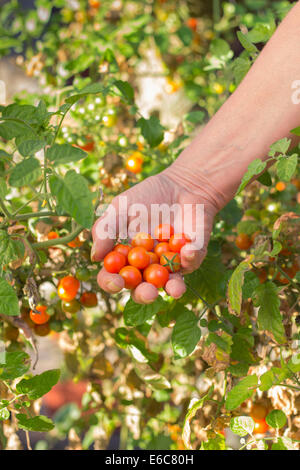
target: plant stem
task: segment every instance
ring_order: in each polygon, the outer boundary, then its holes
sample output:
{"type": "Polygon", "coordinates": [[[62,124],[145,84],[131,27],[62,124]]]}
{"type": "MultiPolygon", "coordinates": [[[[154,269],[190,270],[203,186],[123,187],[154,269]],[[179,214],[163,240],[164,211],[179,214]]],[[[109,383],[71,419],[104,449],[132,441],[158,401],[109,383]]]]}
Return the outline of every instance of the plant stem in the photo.
{"type": "Polygon", "coordinates": [[[33,243],[32,246],[33,249],[37,249],[46,248],[57,245],[61,244],[65,244],[71,241],[83,231],[84,227],[80,226],[73,231],[73,232],[66,236],[58,238],[52,240],[48,240],[41,242],[33,243]]]}

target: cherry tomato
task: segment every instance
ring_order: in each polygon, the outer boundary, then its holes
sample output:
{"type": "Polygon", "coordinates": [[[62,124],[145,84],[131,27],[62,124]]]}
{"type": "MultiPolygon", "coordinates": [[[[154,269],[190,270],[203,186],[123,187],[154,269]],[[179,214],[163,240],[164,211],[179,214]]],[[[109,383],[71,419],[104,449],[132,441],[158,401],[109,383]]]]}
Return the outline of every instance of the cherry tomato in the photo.
{"type": "Polygon", "coordinates": [[[53,231],[50,231],[48,234],[47,238],[50,240],[56,239],[59,238],[59,234],[58,236],[57,232],[53,231]]]}
{"type": "Polygon", "coordinates": [[[80,303],[75,299],[74,299],[70,301],[63,301],[62,304],[62,310],[65,312],[71,313],[75,313],[79,311],[80,309],[80,303]]]}
{"type": "Polygon", "coordinates": [[[244,233],[240,233],[236,238],[235,242],[237,247],[241,249],[241,250],[245,250],[249,249],[252,246],[253,242],[250,237],[246,234],[244,233]]]}
{"type": "Polygon", "coordinates": [[[291,181],[292,184],[299,190],[300,190],[300,179],[298,178],[293,178],[291,181]]]}
{"type": "Polygon", "coordinates": [[[153,250],[154,245],[154,241],[150,234],[144,233],[145,232],[140,232],[133,238],[132,242],[132,246],[135,247],[140,246],[146,249],[146,251],[150,251],[153,250]]]}
{"type": "Polygon", "coordinates": [[[112,251],[116,251],[122,254],[126,257],[126,263],[128,259],[128,255],[129,251],[133,248],[129,245],[121,244],[117,244],[114,248],[115,249],[112,251]]]}
{"type": "Polygon", "coordinates": [[[47,323],[50,318],[50,315],[48,315],[47,310],[47,306],[43,305],[38,305],[36,308],[37,311],[41,313],[35,313],[32,309],[30,312],[30,318],[34,324],[41,325],[47,323]]]}
{"type": "Polygon", "coordinates": [[[79,144],[76,146],[83,150],[87,152],[90,152],[94,150],[95,144],[93,140],[90,136],[86,136],[85,141],[84,143],[80,144],[79,144]]]}
{"type": "MultiPolygon", "coordinates": [[[[297,262],[295,262],[290,266],[284,266],[286,265],[281,266],[282,271],[285,272],[290,279],[293,279],[299,269],[299,266],[297,262]]],[[[285,277],[282,273],[278,272],[275,279],[281,283],[282,284],[287,284],[290,282],[288,278],[285,277]]]]}
{"type": "Polygon", "coordinates": [[[128,255],[128,263],[133,266],[140,269],[144,269],[145,268],[149,265],[150,261],[150,257],[145,248],[140,246],[138,246],[131,249],[128,255]]]}
{"type": "Polygon", "coordinates": [[[136,174],[142,172],[143,158],[141,153],[137,151],[127,158],[125,164],[125,168],[129,171],[136,174]]]}
{"type": "Polygon", "coordinates": [[[94,307],[98,305],[98,300],[96,294],[93,292],[85,292],[81,295],[80,300],[81,304],[85,306],[86,307],[90,307],[88,308],[94,307]]]}
{"type": "Polygon", "coordinates": [[[82,246],[83,244],[83,243],[79,238],[78,236],[70,242],[66,244],[68,245],[68,246],[72,248],[78,248],[82,246]]]}
{"type": "Polygon", "coordinates": [[[192,17],[188,19],[187,22],[188,27],[194,31],[196,31],[197,27],[197,19],[192,17]]]}
{"type": "Polygon", "coordinates": [[[170,251],[169,243],[165,242],[161,242],[157,244],[154,249],[154,253],[160,258],[163,254],[170,251]]]}
{"type": "Polygon", "coordinates": [[[4,330],[4,340],[9,341],[15,341],[18,339],[19,335],[19,329],[15,327],[12,325],[8,325],[4,330]]]}
{"type": "Polygon", "coordinates": [[[74,299],[76,296],[80,286],[80,282],[74,277],[70,275],[68,275],[61,279],[58,285],[58,295],[60,299],[68,302],[74,299]]]}
{"type": "Polygon", "coordinates": [[[90,270],[84,267],[79,267],[76,271],[75,275],[78,280],[81,281],[87,281],[90,279],[91,275],[91,274],[90,270]]]}
{"type": "Polygon", "coordinates": [[[154,235],[155,239],[161,242],[165,242],[169,241],[170,237],[174,234],[174,228],[169,224],[161,224],[155,228],[154,235]]]}
{"type": "Polygon", "coordinates": [[[253,404],[252,408],[251,409],[250,416],[255,420],[264,420],[266,417],[268,413],[268,408],[267,408],[261,404],[253,404]]]}
{"type": "Polygon", "coordinates": [[[160,264],[165,267],[166,267],[169,272],[174,272],[179,271],[181,265],[180,264],[180,258],[179,254],[172,252],[165,252],[160,258],[160,264]]]}
{"type": "Polygon", "coordinates": [[[91,8],[99,8],[101,4],[101,2],[97,0],[89,0],[89,4],[91,8]]]}
{"type": "Polygon", "coordinates": [[[264,434],[268,431],[269,427],[264,418],[260,420],[255,420],[255,424],[253,433],[256,434],[264,434]]]}
{"type": "Polygon", "coordinates": [[[164,287],[169,278],[169,273],[167,269],[165,267],[158,264],[150,264],[145,270],[143,274],[144,280],[152,284],[158,288],[164,287]]]}
{"type": "Polygon", "coordinates": [[[158,264],[159,262],[159,258],[157,254],[151,251],[147,252],[150,258],[150,263],[148,264],[158,264]]]}
{"type": "Polygon", "coordinates": [[[107,271],[111,273],[119,273],[119,272],[126,264],[126,258],[124,254],[120,253],[117,251],[112,251],[106,255],[104,259],[104,266],[106,270],[107,271]]]}
{"type": "Polygon", "coordinates": [[[121,275],[125,282],[125,288],[129,289],[133,289],[142,282],[142,275],[138,268],[137,268],[133,266],[125,266],[120,270],[119,274],[121,275]]]}
{"type": "Polygon", "coordinates": [[[46,336],[50,333],[51,329],[49,323],[44,323],[46,324],[35,324],[34,327],[34,331],[37,336],[41,336],[42,337],[46,336]]]}
{"type": "Polygon", "coordinates": [[[117,121],[117,116],[115,110],[111,109],[109,109],[102,117],[102,122],[105,127],[110,128],[116,125],[117,121]]]}
{"type": "Polygon", "coordinates": [[[278,181],[280,182],[277,182],[275,187],[277,191],[281,192],[285,190],[286,188],[286,184],[284,182],[278,181]]]}
{"type": "Polygon", "coordinates": [[[186,234],[181,233],[179,234],[172,235],[169,241],[169,246],[171,251],[174,252],[180,253],[181,248],[187,243],[192,241],[191,240],[186,234]]]}

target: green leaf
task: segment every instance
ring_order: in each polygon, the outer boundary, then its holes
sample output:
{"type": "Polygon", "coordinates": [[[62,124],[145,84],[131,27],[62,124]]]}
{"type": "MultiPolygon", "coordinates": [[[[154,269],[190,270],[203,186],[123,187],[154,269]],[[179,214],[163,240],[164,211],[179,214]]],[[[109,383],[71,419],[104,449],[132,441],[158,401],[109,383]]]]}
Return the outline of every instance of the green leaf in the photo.
{"type": "Polygon", "coordinates": [[[273,157],[277,154],[276,153],[282,154],[286,154],[289,148],[291,141],[290,139],[284,138],[283,138],[274,143],[270,146],[269,156],[273,157]]]}
{"type": "Polygon", "coordinates": [[[0,198],[4,200],[9,191],[5,180],[3,177],[0,177],[0,198]]]}
{"type": "Polygon", "coordinates": [[[5,363],[1,364],[2,359],[0,354],[0,380],[4,381],[5,380],[13,380],[25,374],[28,370],[30,366],[30,357],[25,352],[21,351],[15,351],[11,352],[9,351],[5,353],[5,359],[4,357],[5,363]]]}
{"type": "Polygon", "coordinates": [[[287,418],[284,412],[280,410],[273,410],[267,415],[266,420],[267,424],[271,427],[277,429],[279,429],[285,426],[287,421],[287,418]]]}
{"type": "Polygon", "coordinates": [[[142,305],[136,303],[130,298],[126,304],[123,313],[124,321],[126,326],[136,326],[144,324],[147,320],[151,319],[154,315],[166,308],[166,303],[160,295],[153,303],[149,304],[142,305]]]}
{"type": "Polygon", "coordinates": [[[250,263],[246,261],[242,261],[236,268],[232,274],[228,286],[228,290],[227,292],[229,304],[229,309],[232,313],[240,315],[241,311],[242,289],[244,281],[244,277],[245,273],[251,269],[250,263]]]}
{"type": "Polygon", "coordinates": [[[241,403],[252,396],[258,384],[258,379],[256,375],[251,375],[243,379],[234,387],[231,390],[228,394],[225,402],[227,410],[233,410],[239,407],[241,403]]]}
{"type": "Polygon", "coordinates": [[[48,370],[41,374],[35,376],[31,378],[26,378],[20,381],[16,386],[16,391],[21,394],[27,395],[30,400],[35,400],[41,397],[50,391],[53,386],[58,382],[60,375],[60,369],[54,369],[52,370],[48,370]]]}
{"type": "Polygon", "coordinates": [[[257,180],[258,181],[262,184],[268,187],[272,186],[272,179],[270,173],[267,171],[266,171],[258,177],[257,180]]]}
{"type": "Polygon", "coordinates": [[[226,442],[224,436],[217,435],[212,438],[211,438],[206,441],[202,441],[201,446],[201,450],[209,450],[213,451],[222,450],[226,450],[226,442]]]}
{"type": "Polygon", "coordinates": [[[17,414],[16,417],[18,419],[18,423],[17,423],[19,428],[22,429],[29,431],[42,432],[47,432],[53,429],[54,425],[53,421],[45,416],[36,416],[33,418],[29,418],[24,414],[17,414]]]}
{"type": "Polygon", "coordinates": [[[291,130],[290,133],[294,134],[295,135],[300,136],[300,126],[298,127],[297,127],[291,130]]]}
{"type": "Polygon", "coordinates": [[[242,179],[242,181],[237,191],[237,195],[241,193],[241,192],[251,180],[254,176],[259,175],[264,170],[266,166],[266,162],[264,162],[259,159],[256,159],[250,163],[246,172],[242,179]]]}
{"type": "Polygon", "coordinates": [[[275,340],[279,343],[283,343],[286,341],[284,328],[283,326],[282,317],[280,313],[280,300],[278,296],[278,291],[279,289],[273,282],[269,281],[259,285],[255,290],[253,299],[255,307],[259,307],[258,314],[258,325],[261,330],[266,330],[270,332],[274,335],[275,340]]]}
{"type": "Polygon", "coordinates": [[[9,180],[9,184],[14,187],[20,187],[28,185],[34,183],[41,175],[41,170],[39,161],[35,158],[31,157],[19,163],[12,169],[9,180]]]}
{"type": "Polygon", "coordinates": [[[237,229],[238,233],[246,233],[247,235],[251,235],[260,230],[261,226],[261,225],[258,221],[252,220],[241,220],[237,225],[237,229]]]}
{"type": "Polygon", "coordinates": [[[298,162],[298,157],[297,153],[287,157],[282,157],[277,160],[276,167],[277,174],[279,179],[286,182],[289,182],[294,174],[296,170],[298,162]]]}
{"type": "Polygon", "coordinates": [[[160,123],[159,119],[155,116],[151,116],[149,119],[141,118],[137,121],[137,126],[140,127],[143,136],[152,148],[158,146],[162,141],[164,137],[164,129],[160,123]]]}
{"type": "Polygon", "coordinates": [[[191,439],[191,422],[194,417],[199,409],[202,408],[204,403],[210,399],[212,395],[214,390],[214,386],[211,386],[208,391],[202,398],[198,400],[194,399],[192,400],[187,413],[185,417],[183,429],[182,434],[182,438],[186,449],[192,450],[191,439]]]}
{"type": "Polygon", "coordinates": [[[254,420],[250,417],[246,416],[239,416],[231,419],[230,424],[230,428],[233,433],[243,437],[249,434],[251,435],[252,434],[254,430],[255,424],[254,420]]]}
{"type": "Polygon", "coordinates": [[[8,409],[7,408],[3,408],[1,409],[0,410],[0,421],[3,420],[8,420],[10,416],[10,413],[8,409]]]}
{"type": "Polygon", "coordinates": [[[270,389],[273,385],[276,385],[283,382],[287,377],[287,371],[283,369],[276,367],[272,367],[269,371],[265,372],[260,378],[260,384],[259,389],[262,391],[266,391],[270,389]]]}
{"type": "Polygon", "coordinates": [[[172,334],[172,344],[173,350],[175,355],[182,358],[187,356],[193,352],[201,337],[201,331],[198,325],[198,320],[194,313],[183,306],[182,313],[177,317],[175,326],[174,326],[172,334]]]}
{"type": "Polygon", "coordinates": [[[258,49],[257,48],[251,41],[248,36],[244,34],[240,31],[238,31],[237,34],[237,36],[241,44],[247,52],[251,55],[258,53],[258,49]]]}
{"type": "Polygon", "coordinates": [[[19,316],[20,312],[18,300],[16,293],[12,286],[4,279],[0,277],[0,312],[5,315],[12,316],[19,316]]]}
{"type": "MultiPolygon", "coordinates": [[[[23,122],[13,118],[5,118],[4,122],[0,123],[0,135],[3,139],[7,140],[11,140],[21,136],[28,139],[32,138],[36,138],[36,134],[33,129],[30,128],[30,126],[23,122]]],[[[0,116],[0,122],[2,119],[0,116]]]]}
{"type": "Polygon", "coordinates": [[[194,124],[200,124],[203,120],[205,116],[205,113],[202,111],[192,111],[188,113],[187,113],[184,118],[188,121],[194,124]]]}
{"type": "Polygon", "coordinates": [[[17,141],[16,142],[19,151],[21,155],[25,157],[29,156],[33,156],[33,155],[44,147],[46,143],[44,140],[38,139],[29,139],[27,140],[22,140],[19,145],[17,141]]]}
{"type": "Polygon", "coordinates": [[[157,354],[153,353],[147,349],[143,341],[137,337],[135,332],[133,329],[119,328],[115,330],[115,339],[118,346],[125,349],[128,349],[131,354],[136,361],[144,363],[149,362],[156,362],[158,358],[157,354]]]}
{"type": "Polygon", "coordinates": [[[7,264],[24,256],[25,249],[23,243],[19,240],[15,240],[10,237],[4,230],[0,230],[0,267],[6,266],[7,264]]]}
{"type": "Polygon", "coordinates": [[[193,32],[188,26],[184,25],[177,30],[177,34],[180,39],[185,46],[191,45],[190,44],[193,38],[193,32]]]}
{"type": "Polygon", "coordinates": [[[60,164],[74,162],[86,157],[87,153],[81,149],[73,146],[69,144],[55,144],[47,149],[46,155],[47,159],[55,163],[60,164]]]}
{"type": "Polygon", "coordinates": [[[94,211],[92,201],[92,194],[89,190],[86,179],[81,175],[75,172],[75,170],[69,170],[66,174],[64,178],[59,177],[55,175],[52,175],[49,180],[51,191],[56,197],[60,206],[75,219],[77,223],[88,229],[92,227],[94,216],[94,211]]]}
{"type": "Polygon", "coordinates": [[[90,94],[95,94],[102,93],[105,95],[108,93],[109,89],[101,84],[99,83],[93,83],[88,85],[82,89],[77,93],[71,96],[66,99],[66,103],[71,104],[73,104],[82,98],[90,94]]]}
{"type": "Polygon", "coordinates": [[[117,80],[114,83],[114,85],[118,88],[122,95],[128,103],[133,104],[134,102],[134,91],[132,87],[127,81],[117,80]]]}
{"type": "Polygon", "coordinates": [[[235,82],[237,85],[241,82],[248,72],[250,68],[251,64],[251,62],[248,57],[239,57],[233,61],[233,71],[235,82]]]}
{"type": "Polygon", "coordinates": [[[214,56],[222,60],[226,61],[233,56],[233,52],[231,50],[229,45],[225,40],[218,38],[217,39],[213,39],[210,44],[210,53],[214,56]]]}

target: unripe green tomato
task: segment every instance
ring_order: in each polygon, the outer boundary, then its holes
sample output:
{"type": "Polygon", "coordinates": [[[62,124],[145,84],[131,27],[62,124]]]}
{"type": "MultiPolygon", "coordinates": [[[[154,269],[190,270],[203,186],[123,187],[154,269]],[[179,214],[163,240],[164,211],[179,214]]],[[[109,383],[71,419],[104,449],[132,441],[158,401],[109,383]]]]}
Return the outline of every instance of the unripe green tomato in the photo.
{"type": "Polygon", "coordinates": [[[80,281],[87,281],[89,280],[91,276],[91,272],[86,268],[85,267],[81,267],[76,270],[76,275],[75,273],[76,278],[80,281]]]}
{"type": "Polygon", "coordinates": [[[47,308],[47,312],[49,316],[53,316],[55,313],[55,308],[52,306],[51,306],[47,308]]]}
{"type": "Polygon", "coordinates": [[[73,327],[74,326],[72,320],[68,319],[64,319],[66,320],[63,320],[62,325],[63,323],[63,329],[66,330],[71,330],[73,327]]]}
{"type": "Polygon", "coordinates": [[[80,303],[75,299],[74,299],[70,301],[62,301],[62,309],[64,312],[71,313],[75,313],[79,311],[81,306],[80,307],[80,303]]]}
{"type": "Polygon", "coordinates": [[[95,99],[95,103],[98,107],[102,107],[106,105],[106,99],[104,95],[98,95],[95,99]]]}
{"type": "Polygon", "coordinates": [[[54,332],[59,332],[63,331],[63,325],[61,321],[54,319],[50,319],[49,325],[50,325],[51,330],[56,331],[54,332]]]}
{"type": "Polygon", "coordinates": [[[102,122],[104,126],[110,128],[116,125],[117,121],[117,116],[116,111],[112,108],[108,110],[103,114],[102,118],[102,122]]]}

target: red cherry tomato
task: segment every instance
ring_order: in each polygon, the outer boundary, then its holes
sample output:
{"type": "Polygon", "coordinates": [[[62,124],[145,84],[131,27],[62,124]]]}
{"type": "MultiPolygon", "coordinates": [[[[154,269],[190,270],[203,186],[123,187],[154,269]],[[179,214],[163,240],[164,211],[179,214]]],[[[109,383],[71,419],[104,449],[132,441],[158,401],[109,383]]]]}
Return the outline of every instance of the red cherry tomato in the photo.
{"type": "Polygon", "coordinates": [[[61,279],[58,285],[58,296],[63,300],[68,302],[74,299],[76,296],[80,286],[80,282],[74,277],[69,275],[61,279]]]}
{"type": "Polygon", "coordinates": [[[170,251],[169,243],[165,242],[161,242],[157,244],[154,249],[154,253],[160,258],[163,254],[170,251]]]}
{"type": "Polygon", "coordinates": [[[50,318],[50,315],[48,315],[47,310],[47,306],[43,305],[38,305],[36,308],[37,311],[41,313],[35,313],[32,309],[30,312],[30,318],[34,324],[35,323],[37,325],[42,325],[46,323],[47,323],[50,318]]]}
{"type": "Polygon", "coordinates": [[[124,254],[120,253],[117,251],[112,251],[105,256],[104,261],[104,266],[107,271],[111,273],[119,273],[119,272],[126,264],[126,258],[124,254]]]}
{"type": "Polygon", "coordinates": [[[82,246],[83,244],[83,242],[79,239],[78,235],[76,238],[71,241],[72,242],[67,243],[68,246],[72,248],[78,248],[82,246]]]}
{"type": "Polygon", "coordinates": [[[155,239],[156,239],[161,242],[167,242],[174,233],[174,228],[169,224],[161,224],[155,228],[154,235],[155,239]]]}
{"type": "Polygon", "coordinates": [[[264,434],[268,431],[269,427],[264,418],[260,420],[255,420],[255,425],[253,433],[256,434],[264,434]]]}
{"type": "Polygon", "coordinates": [[[251,416],[253,420],[264,420],[266,417],[268,413],[268,408],[264,406],[261,404],[253,404],[252,408],[251,409],[250,416],[251,416]]]}
{"type": "Polygon", "coordinates": [[[135,247],[140,246],[146,249],[146,251],[150,251],[153,249],[154,245],[154,241],[150,234],[142,232],[140,232],[133,238],[132,242],[132,246],[135,247]]]}
{"type": "Polygon", "coordinates": [[[186,243],[191,242],[191,239],[186,235],[182,233],[178,234],[172,235],[169,241],[169,246],[171,251],[173,252],[177,252],[179,253],[181,249],[186,243]]]}
{"type": "Polygon", "coordinates": [[[192,17],[188,19],[187,22],[188,27],[194,31],[196,31],[197,27],[197,19],[192,17]]]}
{"type": "Polygon", "coordinates": [[[57,232],[53,231],[50,231],[48,234],[47,238],[50,240],[56,239],[59,238],[59,234],[58,236],[57,232]]]}
{"type": "Polygon", "coordinates": [[[129,289],[133,289],[142,282],[142,275],[138,268],[137,268],[133,266],[125,266],[120,270],[119,274],[121,275],[125,282],[125,288],[129,289]]]}
{"type": "Polygon", "coordinates": [[[180,258],[179,254],[172,252],[165,252],[160,258],[160,264],[165,267],[166,267],[169,272],[174,272],[179,271],[181,265],[180,262],[180,258]]]}
{"type": "Polygon", "coordinates": [[[150,258],[150,263],[148,264],[158,264],[159,262],[159,258],[157,254],[151,251],[147,252],[150,258]]]}
{"type": "Polygon", "coordinates": [[[150,257],[145,248],[139,246],[131,249],[128,255],[128,263],[133,266],[140,269],[144,269],[145,268],[149,265],[150,261],[150,257]]]}
{"type": "Polygon", "coordinates": [[[169,273],[167,269],[165,267],[158,264],[150,264],[145,270],[143,274],[144,280],[152,284],[158,288],[164,287],[169,278],[169,273]]]}
{"type": "Polygon", "coordinates": [[[128,255],[129,251],[133,248],[129,245],[121,244],[117,244],[114,248],[113,252],[114,251],[118,252],[122,254],[126,257],[126,263],[128,259],[128,255]]]}
{"type": "Polygon", "coordinates": [[[236,238],[235,242],[237,247],[241,249],[242,250],[246,250],[250,248],[252,246],[253,242],[250,237],[246,234],[244,233],[240,233],[236,238]]]}
{"type": "Polygon", "coordinates": [[[86,307],[90,307],[88,308],[94,307],[98,305],[98,300],[96,294],[93,292],[85,292],[81,295],[80,299],[80,303],[86,307]]]}

